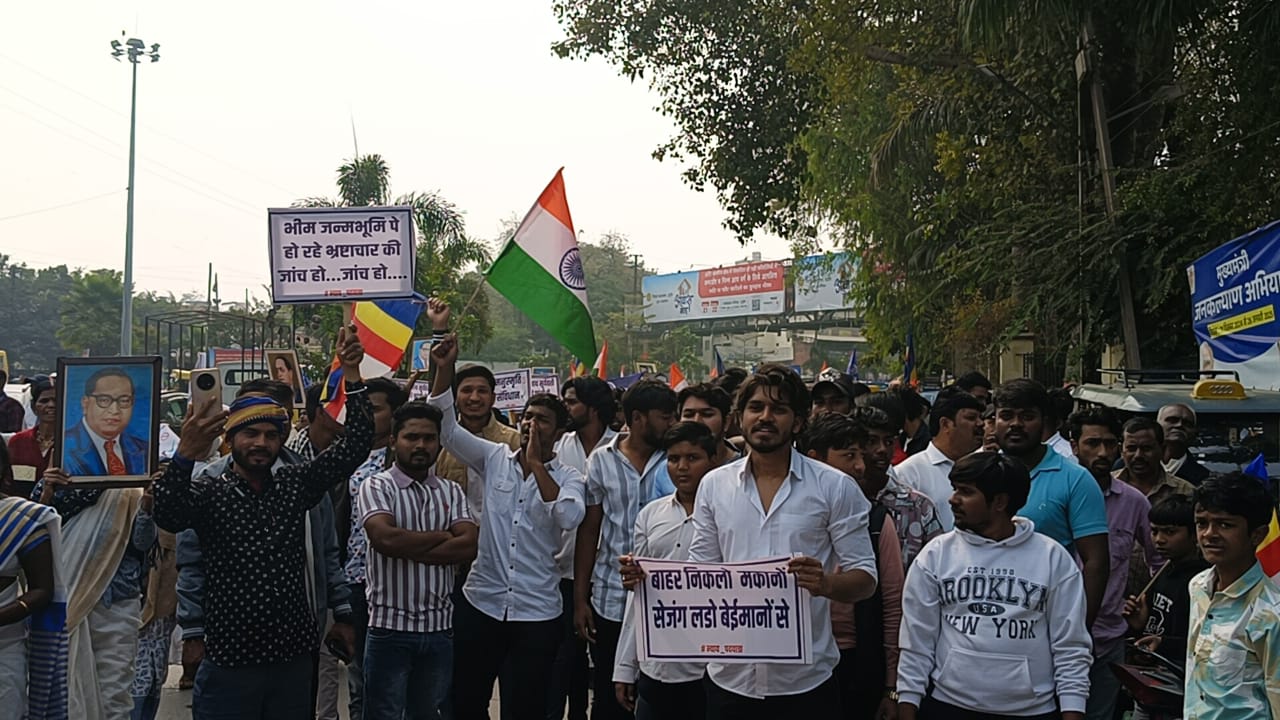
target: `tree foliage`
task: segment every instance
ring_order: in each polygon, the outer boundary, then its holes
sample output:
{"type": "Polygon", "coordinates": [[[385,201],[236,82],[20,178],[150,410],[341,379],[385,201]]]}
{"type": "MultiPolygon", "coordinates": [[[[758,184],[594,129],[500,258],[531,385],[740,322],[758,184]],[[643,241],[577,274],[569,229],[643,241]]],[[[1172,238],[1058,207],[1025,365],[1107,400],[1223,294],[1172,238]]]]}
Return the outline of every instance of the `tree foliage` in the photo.
{"type": "Polygon", "coordinates": [[[953,366],[950,349],[968,347],[970,366],[1024,331],[1036,334],[1039,372],[1047,381],[1089,366],[1086,360],[1118,337],[1117,260],[1126,256],[1132,272],[1144,361],[1150,366],[1187,362],[1193,354],[1183,268],[1202,253],[1280,214],[1276,166],[1280,156],[1280,123],[1273,115],[1280,93],[1280,4],[1263,0],[1136,0],[1124,4],[1097,0],[962,0],[959,4],[937,0],[555,0],[566,36],[555,49],[570,57],[603,56],[631,80],[645,79],[662,95],[661,110],[677,121],[678,133],[658,154],[680,160],[691,183],[716,187],[732,228],[744,239],[760,229],[783,233],[803,252],[819,240],[834,240],[863,258],[855,291],[867,308],[866,326],[877,356],[899,354],[908,327],[914,326],[919,363],[926,372],[953,366]],[[1082,85],[1075,72],[1084,27],[1103,88],[1118,192],[1114,219],[1105,210],[1087,77],[1082,85]]]}

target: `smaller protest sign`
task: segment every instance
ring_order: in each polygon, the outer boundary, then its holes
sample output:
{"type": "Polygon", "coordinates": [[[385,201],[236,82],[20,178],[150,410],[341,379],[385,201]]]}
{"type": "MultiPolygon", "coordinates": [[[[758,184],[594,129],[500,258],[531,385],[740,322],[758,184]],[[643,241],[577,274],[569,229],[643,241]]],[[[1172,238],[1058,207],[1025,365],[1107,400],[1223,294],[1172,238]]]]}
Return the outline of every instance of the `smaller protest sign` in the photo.
{"type": "Polygon", "coordinates": [[[494,373],[495,381],[495,398],[494,407],[500,411],[523,410],[531,394],[531,374],[528,368],[494,373]]]}
{"type": "Polygon", "coordinates": [[[294,208],[269,210],[269,254],[272,284],[272,300],[277,305],[290,303],[408,298],[413,296],[415,249],[412,209],[407,207],[369,207],[365,208],[294,208]]]}
{"type": "Polygon", "coordinates": [[[559,396],[560,386],[558,376],[554,374],[546,374],[538,373],[539,368],[533,368],[533,373],[531,376],[531,393],[535,394],[546,393],[559,396]]]}
{"type": "Polygon", "coordinates": [[[647,576],[637,589],[637,646],[640,661],[669,662],[705,661],[719,663],[755,663],[760,662],[805,664],[813,662],[809,594],[797,585],[795,575],[786,570],[789,558],[779,557],[743,563],[708,564],[637,558],[647,576]]]}

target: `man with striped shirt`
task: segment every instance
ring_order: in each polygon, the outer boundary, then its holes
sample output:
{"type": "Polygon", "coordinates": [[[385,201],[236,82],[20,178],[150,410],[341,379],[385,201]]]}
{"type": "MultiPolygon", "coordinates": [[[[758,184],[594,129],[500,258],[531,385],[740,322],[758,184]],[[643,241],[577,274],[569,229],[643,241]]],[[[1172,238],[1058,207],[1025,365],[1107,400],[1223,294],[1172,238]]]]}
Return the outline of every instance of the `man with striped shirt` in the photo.
{"type": "Polygon", "coordinates": [[[643,380],[630,387],[621,399],[629,430],[591,452],[587,465],[587,505],[584,518],[578,529],[575,553],[575,629],[590,645],[594,666],[602,670],[595,675],[591,720],[629,720],[633,714],[618,704],[609,669],[614,666],[627,595],[619,574],[619,557],[631,553],[636,517],[651,498],[660,467],[666,464],[661,446],[663,436],[673,422],[678,395],[662,382],[643,380]]]}
{"type": "Polygon", "coordinates": [[[434,720],[451,686],[453,659],[453,608],[451,598],[456,564],[472,561],[477,552],[478,526],[470,514],[464,491],[457,483],[436,476],[433,467],[440,453],[442,410],[419,401],[399,407],[394,416],[392,443],[395,460],[393,467],[366,480],[359,488],[358,509],[368,540],[366,567],[369,622],[364,661],[365,720],[434,720]]]}

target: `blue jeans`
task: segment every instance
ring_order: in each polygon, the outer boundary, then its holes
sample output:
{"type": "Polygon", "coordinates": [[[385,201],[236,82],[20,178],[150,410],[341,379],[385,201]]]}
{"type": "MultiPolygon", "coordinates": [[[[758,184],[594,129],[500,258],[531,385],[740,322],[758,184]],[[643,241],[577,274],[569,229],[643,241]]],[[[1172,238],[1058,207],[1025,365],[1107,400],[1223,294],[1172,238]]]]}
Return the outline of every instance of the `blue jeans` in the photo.
{"type": "Polygon", "coordinates": [[[219,667],[207,658],[202,662],[195,678],[192,710],[194,720],[307,720],[313,716],[311,695],[313,667],[312,655],[307,654],[282,663],[228,668],[219,667]]]}
{"type": "Polygon", "coordinates": [[[438,720],[440,707],[451,687],[453,667],[453,630],[423,633],[403,632],[370,627],[367,632],[363,666],[364,684],[364,720],[438,720]]]}

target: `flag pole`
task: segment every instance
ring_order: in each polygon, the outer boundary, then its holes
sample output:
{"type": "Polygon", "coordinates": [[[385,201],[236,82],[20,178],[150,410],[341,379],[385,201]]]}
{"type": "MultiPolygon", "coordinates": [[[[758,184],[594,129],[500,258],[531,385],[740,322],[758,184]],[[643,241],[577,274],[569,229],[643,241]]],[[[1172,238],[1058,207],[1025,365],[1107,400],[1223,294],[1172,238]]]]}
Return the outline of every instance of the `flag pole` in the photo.
{"type": "Polygon", "coordinates": [[[466,317],[468,312],[484,286],[486,281],[482,278],[461,311],[457,317],[460,319],[466,317]]]}

